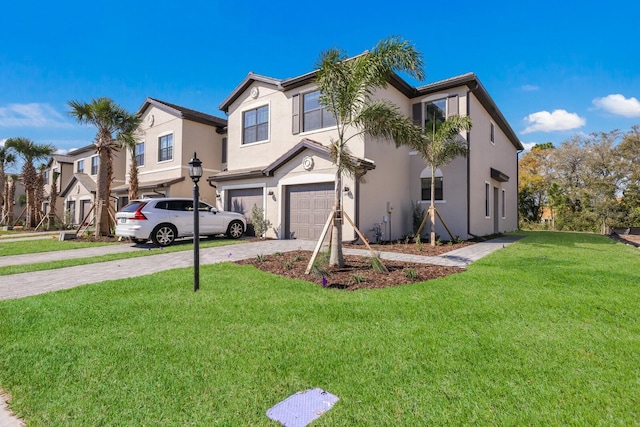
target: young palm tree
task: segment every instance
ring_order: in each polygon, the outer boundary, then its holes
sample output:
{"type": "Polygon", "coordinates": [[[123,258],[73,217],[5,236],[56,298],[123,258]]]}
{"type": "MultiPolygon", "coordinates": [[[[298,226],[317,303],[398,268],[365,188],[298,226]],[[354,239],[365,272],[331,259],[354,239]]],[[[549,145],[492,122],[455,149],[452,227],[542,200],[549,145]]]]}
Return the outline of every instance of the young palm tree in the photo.
{"type": "Polygon", "coordinates": [[[11,225],[13,223],[14,215],[15,193],[16,184],[19,178],[17,174],[9,174],[5,182],[5,201],[6,223],[7,225],[11,225]]]}
{"type": "Polygon", "coordinates": [[[98,164],[95,224],[97,236],[109,235],[111,231],[109,212],[110,202],[109,198],[113,172],[113,153],[119,150],[121,141],[128,138],[127,133],[133,130],[133,122],[140,123],[136,115],[131,114],[116,104],[109,98],[102,97],[93,100],[89,103],[69,100],[68,104],[71,108],[70,114],[80,123],[95,125],[98,131],[94,143],[99,160],[98,164]]]}
{"type": "Polygon", "coordinates": [[[10,152],[9,148],[5,145],[0,147],[0,222],[6,218],[6,204],[7,206],[6,199],[7,195],[4,190],[6,178],[5,177],[6,173],[6,169],[10,166],[15,162],[15,158],[14,153],[10,152]]]}
{"type": "Polygon", "coordinates": [[[57,171],[52,171],[52,183],[50,189],[50,209],[48,214],[49,218],[49,221],[56,218],[56,213],[57,207],[56,209],[57,200],[59,193],[57,182],[59,177],[61,173],[57,171]]]}
{"type": "MultiPolygon", "coordinates": [[[[459,156],[466,156],[468,149],[467,141],[460,136],[460,132],[464,130],[468,131],[472,125],[470,117],[454,115],[441,122],[434,120],[427,120],[427,126],[431,129],[426,129],[421,138],[417,138],[408,142],[407,145],[420,154],[431,169],[430,206],[428,213],[430,220],[430,242],[431,246],[435,246],[435,216],[436,212],[435,203],[435,172],[438,167],[446,165],[459,156]]],[[[415,234],[417,235],[421,232],[424,222],[423,222],[415,234]]]]}
{"type": "Polygon", "coordinates": [[[321,54],[319,61],[316,82],[321,93],[320,101],[335,118],[337,126],[337,138],[331,140],[331,151],[336,170],[334,206],[334,223],[332,233],[330,266],[344,266],[342,251],[342,217],[341,194],[343,173],[358,175],[357,166],[349,152],[348,143],[352,138],[367,136],[394,141],[398,146],[419,137],[421,130],[391,102],[386,100],[374,99],[375,91],[386,87],[389,79],[394,72],[405,72],[419,80],[423,78],[421,54],[416,51],[412,45],[396,37],[392,37],[379,42],[372,51],[368,51],[354,58],[348,59],[343,51],[331,49],[321,54]]]}
{"type": "Polygon", "coordinates": [[[138,188],[139,183],[138,180],[138,167],[136,153],[136,148],[138,143],[139,127],[141,123],[141,118],[137,115],[130,117],[128,124],[130,128],[123,133],[121,143],[122,148],[129,152],[130,156],[129,181],[129,189],[128,196],[129,200],[137,199],[139,191],[138,188]]]}
{"type": "Polygon", "coordinates": [[[19,137],[7,139],[5,147],[12,149],[24,160],[24,164],[22,168],[22,180],[25,186],[27,211],[25,227],[35,227],[36,213],[36,208],[35,198],[38,180],[38,173],[34,165],[34,161],[44,160],[50,156],[55,150],[53,146],[46,144],[37,144],[28,138],[19,137]]]}

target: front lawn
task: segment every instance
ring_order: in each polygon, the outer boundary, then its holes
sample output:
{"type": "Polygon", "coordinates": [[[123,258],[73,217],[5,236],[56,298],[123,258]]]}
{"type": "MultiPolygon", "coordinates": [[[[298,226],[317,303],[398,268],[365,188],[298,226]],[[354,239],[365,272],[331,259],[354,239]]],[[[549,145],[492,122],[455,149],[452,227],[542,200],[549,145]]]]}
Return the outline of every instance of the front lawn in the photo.
{"type": "Polygon", "coordinates": [[[274,276],[249,267],[228,263],[201,267],[201,291],[192,292],[192,270],[180,269],[134,279],[114,281],[17,300],[0,301],[0,386],[13,396],[11,408],[31,426],[68,425],[120,425],[143,426],[172,425],[276,425],[265,417],[266,409],[299,390],[320,387],[340,397],[340,401],[312,425],[634,425],[640,418],[640,325],[639,302],[640,264],[638,250],[597,235],[533,232],[528,237],[469,266],[466,272],[437,280],[393,288],[347,292],[274,276]]]}

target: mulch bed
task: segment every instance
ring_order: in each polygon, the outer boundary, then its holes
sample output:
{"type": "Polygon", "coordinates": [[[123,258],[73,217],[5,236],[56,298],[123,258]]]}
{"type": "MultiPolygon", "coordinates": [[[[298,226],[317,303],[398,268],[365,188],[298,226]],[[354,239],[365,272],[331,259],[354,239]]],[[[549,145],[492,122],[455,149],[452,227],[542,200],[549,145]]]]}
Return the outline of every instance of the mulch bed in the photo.
{"type": "MultiPolygon", "coordinates": [[[[330,288],[346,290],[373,289],[396,286],[425,281],[458,273],[465,270],[460,268],[385,260],[381,260],[390,273],[377,273],[371,266],[371,257],[361,256],[345,255],[345,268],[330,268],[328,276],[306,275],[305,272],[312,253],[308,251],[294,251],[252,258],[235,262],[242,265],[252,265],[263,271],[289,278],[298,279],[306,281],[330,288]]],[[[425,243],[421,248],[413,244],[407,244],[399,243],[393,244],[371,245],[374,251],[397,252],[428,256],[436,256],[472,244],[470,241],[451,245],[444,245],[432,247],[425,243]]],[[[364,245],[357,245],[345,244],[345,248],[367,249],[364,245]]]]}

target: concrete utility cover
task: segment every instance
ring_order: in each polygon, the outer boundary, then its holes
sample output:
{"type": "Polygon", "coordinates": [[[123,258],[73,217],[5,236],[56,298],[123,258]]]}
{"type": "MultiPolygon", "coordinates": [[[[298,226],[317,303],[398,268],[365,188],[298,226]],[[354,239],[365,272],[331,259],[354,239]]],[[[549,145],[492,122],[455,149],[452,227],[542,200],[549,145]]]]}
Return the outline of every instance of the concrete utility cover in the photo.
{"type": "Polygon", "coordinates": [[[315,388],[299,392],[291,396],[269,409],[266,413],[269,418],[280,423],[286,427],[304,427],[330,409],[340,398],[319,388],[315,388]]]}

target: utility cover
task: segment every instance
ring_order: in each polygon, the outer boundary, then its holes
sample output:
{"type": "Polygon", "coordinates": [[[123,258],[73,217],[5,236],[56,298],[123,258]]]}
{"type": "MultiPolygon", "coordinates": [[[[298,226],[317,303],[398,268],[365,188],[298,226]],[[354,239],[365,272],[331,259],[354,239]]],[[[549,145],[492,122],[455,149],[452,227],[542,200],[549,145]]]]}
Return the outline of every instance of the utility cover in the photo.
{"type": "Polygon", "coordinates": [[[298,392],[272,407],[266,413],[269,418],[280,423],[286,427],[304,427],[330,409],[340,399],[330,393],[318,388],[298,392]]]}

